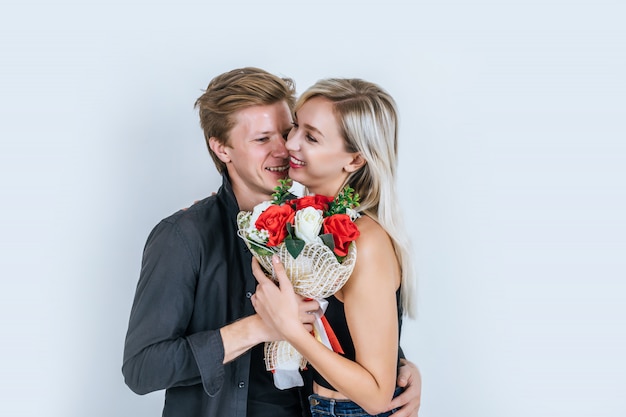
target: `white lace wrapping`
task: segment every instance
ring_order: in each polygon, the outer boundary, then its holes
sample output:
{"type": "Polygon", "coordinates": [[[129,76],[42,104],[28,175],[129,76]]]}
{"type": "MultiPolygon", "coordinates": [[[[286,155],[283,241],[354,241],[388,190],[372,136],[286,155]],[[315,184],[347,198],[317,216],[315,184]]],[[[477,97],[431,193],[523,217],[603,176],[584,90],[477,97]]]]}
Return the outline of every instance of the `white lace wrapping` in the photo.
{"type": "MultiPolygon", "coordinates": [[[[237,219],[239,228],[238,235],[244,240],[254,256],[266,272],[273,280],[277,281],[272,264],[272,255],[276,253],[283,264],[296,293],[305,297],[321,300],[334,294],[345,285],[355,266],[357,252],[355,242],[350,243],[347,255],[340,264],[333,251],[323,243],[307,243],[298,257],[294,259],[288,251],[284,243],[272,248],[260,244],[246,237],[245,231],[249,226],[250,213],[240,212],[237,219]],[[261,255],[252,248],[253,245],[268,251],[268,255],[261,255]]],[[[273,371],[275,384],[278,388],[283,389],[304,385],[297,368],[304,369],[307,361],[295,348],[285,341],[265,342],[265,362],[267,371],[273,371]]],[[[318,324],[314,326],[317,338],[321,341],[328,340],[326,336],[320,319],[323,311],[316,313],[318,324]]]]}

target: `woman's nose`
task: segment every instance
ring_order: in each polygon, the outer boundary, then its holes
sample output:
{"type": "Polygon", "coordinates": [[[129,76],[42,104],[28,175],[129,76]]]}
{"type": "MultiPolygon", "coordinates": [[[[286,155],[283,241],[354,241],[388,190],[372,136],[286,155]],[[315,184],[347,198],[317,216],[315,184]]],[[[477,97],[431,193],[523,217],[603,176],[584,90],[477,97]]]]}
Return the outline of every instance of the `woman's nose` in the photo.
{"type": "Polygon", "coordinates": [[[298,133],[292,131],[289,135],[286,142],[285,143],[286,149],[289,151],[294,151],[298,149],[298,133]]]}

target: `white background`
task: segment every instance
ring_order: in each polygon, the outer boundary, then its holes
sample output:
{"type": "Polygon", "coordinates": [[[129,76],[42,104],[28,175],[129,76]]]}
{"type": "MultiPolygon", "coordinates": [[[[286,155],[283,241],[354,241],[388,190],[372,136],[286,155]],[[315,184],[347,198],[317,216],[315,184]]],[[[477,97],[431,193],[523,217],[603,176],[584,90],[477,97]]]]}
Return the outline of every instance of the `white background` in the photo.
{"type": "Polygon", "coordinates": [[[626,5],[617,1],[504,0],[498,1],[209,1],[9,1],[0,4],[0,249],[2,342],[0,348],[0,408],[5,416],[160,416],[163,393],[137,396],[125,386],[120,372],[124,337],[145,238],[158,220],[216,190],[220,181],[206,150],[193,103],[213,76],[236,67],[255,66],[296,79],[299,93],[319,78],[331,76],[359,77],[380,83],[397,99],[402,117],[399,198],[413,239],[419,280],[419,318],[405,323],[402,344],[408,357],[419,365],[424,377],[422,416],[626,416],[626,36],[626,5]]]}

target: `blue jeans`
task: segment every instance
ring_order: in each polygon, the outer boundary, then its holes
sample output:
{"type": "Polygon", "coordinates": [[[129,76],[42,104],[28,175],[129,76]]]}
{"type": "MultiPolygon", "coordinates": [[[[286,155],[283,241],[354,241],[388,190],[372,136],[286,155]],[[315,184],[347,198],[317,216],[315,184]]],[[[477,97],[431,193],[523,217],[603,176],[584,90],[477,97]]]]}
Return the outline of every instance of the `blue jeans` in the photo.
{"type": "MultiPolygon", "coordinates": [[[[323,397],[313,393],[309,398],[310,409],[313,417],[363,417],[367,416],[376,417],[386,417],[391,415],[398,410],[394,409],[384,413],[373,416],[369,414],[362,408],[351,400],[339,400],[323,397]]],[[[403,390],[403,388],[397,387],[394,393],[394,397],[398,396],[403,390]]]]}

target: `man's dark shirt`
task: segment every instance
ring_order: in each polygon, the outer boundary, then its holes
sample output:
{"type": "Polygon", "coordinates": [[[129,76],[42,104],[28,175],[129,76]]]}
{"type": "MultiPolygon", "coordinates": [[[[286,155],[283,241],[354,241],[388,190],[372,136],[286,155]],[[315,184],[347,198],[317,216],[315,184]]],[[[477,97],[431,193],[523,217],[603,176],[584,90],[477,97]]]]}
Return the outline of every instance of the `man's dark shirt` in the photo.
{"type": "Polygon", "coordinates": [[[250,298],[257,285],[251,270],[251,255],[243,242],[237,235],[236,217],[239,209],[227,176],[223,177],[223,184],[216,195],[205,199],[161,221],[152,231],[145,246],[140,276],[130,317],[124,352],[123,371],[126,383],[134,392],[141,394],[166,389],[163,417],[252,416],[294,416],[294,411],[307,413],[309,409],[301,410],[299,397],[304,394],[298,389],[281,391],[275,388],[269,372],[264,371],[262,364],[256,363],[261,357],[262,345],[255,347],[254,366],[251,367],[251,350],[223,366],[224,350],[219,328],[254,313],[250,298]]]}

